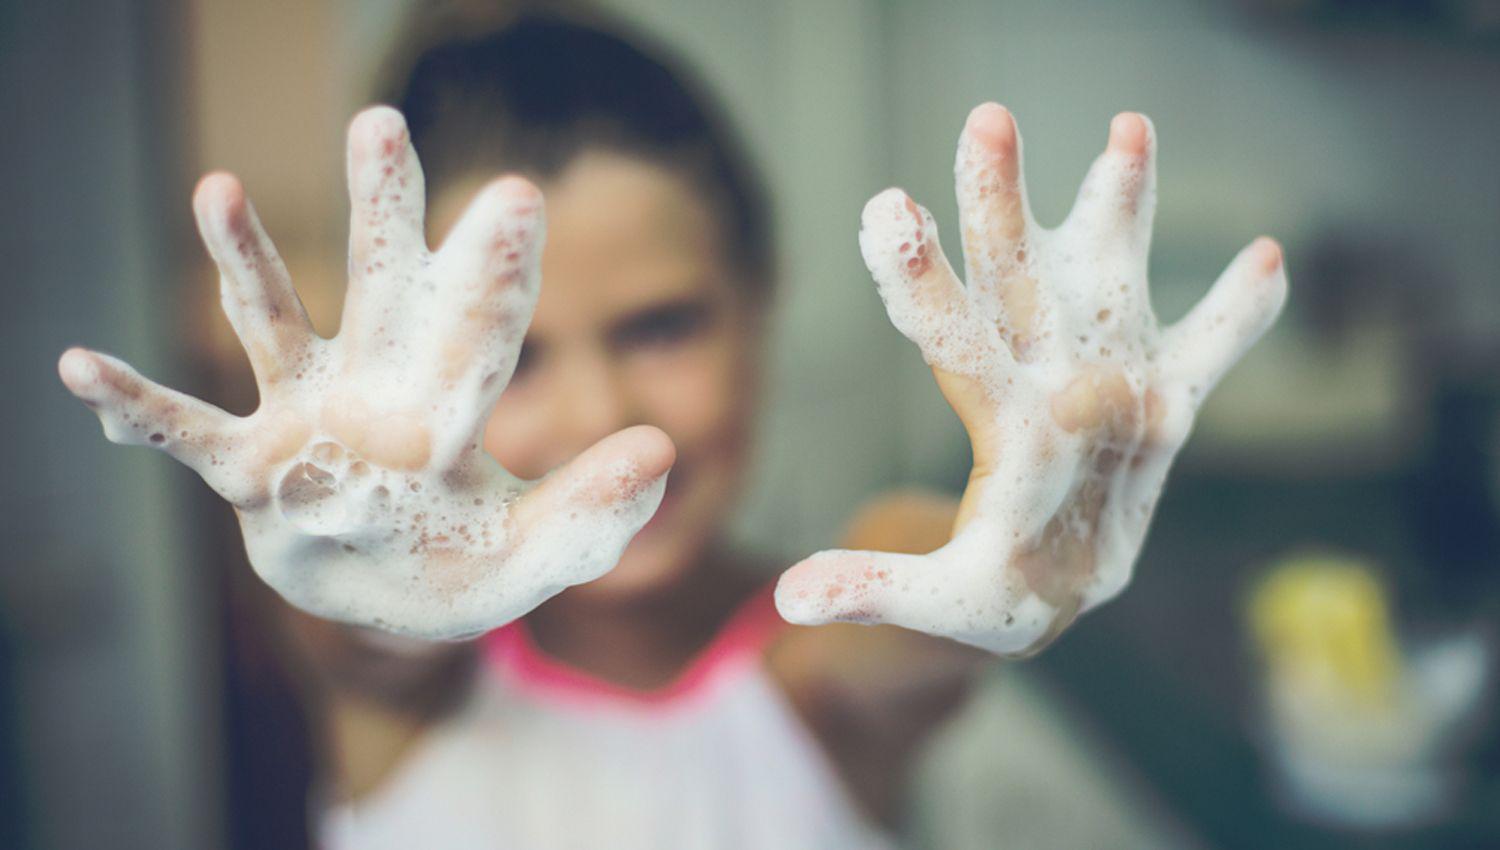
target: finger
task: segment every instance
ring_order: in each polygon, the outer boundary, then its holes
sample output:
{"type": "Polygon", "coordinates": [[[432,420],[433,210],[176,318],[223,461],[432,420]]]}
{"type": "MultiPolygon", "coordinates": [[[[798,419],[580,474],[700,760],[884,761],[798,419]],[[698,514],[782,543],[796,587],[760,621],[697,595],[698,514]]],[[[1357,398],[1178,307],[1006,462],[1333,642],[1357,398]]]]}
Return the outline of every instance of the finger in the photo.
{"type": "Polygon", "coordinates": [[[962,230],[963,249],[971,281],[977,275],[989,277],[1010,275],[1024,262],[1024,257],[1017,258],[1030,216],[1023,181],[1021,141],[1013,116],[1003,106],[986,102],[970,112],[960,139],[955,167],[955,178],[962,230]]]}
{"type": "Polygon", "coordinates": [[[1111,121],[1106,151],[1096,159],[1082,185],[1066,226],[1084,228],[1093,239],[1115,241],[1143,257],[1149,244],[1156,202],[1155,150],[1156,146],[1154,129],[1149,119],[1140,113],[1122,112],[1111,121]]]}
{"type": "Polygon", "coordinates": [[[533,606],[566,587],[596,579],[614,567],[629,544],[654,515],[664,495],[667,473],[675,458],[675,447],[662,431],[648,426],[638,426],[614,433],[550,475],[516,502],[506,523],[517,534],[516,562],[526,565],[526,581],[532,586],[526,605],[533,606]]]}
{"type": "Polygon", "coordinates": [[[232,434],[237,418],[218,408],[187,395],[161,386],[141,376],[127,364],[113,357],[79,348],[71,348],[59,360],[59,375],[68,389],[94,411],[102,423],[106,437],[112,442],[128,445],[145,445],[163,450],[184,464],[202,473],[213,465],[216,452],[232,434]]]}
{"type": "Polygon", "coordinates": [[[259,386],[264,389],[286,379],[302,367],[309,344],[317,337],[283,262],[261,224],[238,179],[228,173],[218,172],[203,177],[194,192],[193,206],[200,234],[220,273],[221,305],[247,354],[259,386]]]}
{"type": "MultiPolygon", "coordinates": [[[[633,535],[650,519],[659,505],[667,474],[676,458],[675,446],[663,431],[650,426],[634,426],[610,435],[550,474],[515,504],[511,518],[520,535],[527,537],[555,520],[574,518],[583,512],[598,520],[601,512],[611,515],[633,535]]],[[[576,525],[568,525],[569,533],[578,534],[576,525]]]]}
{"type": "Polygon", "coordinates": [[[1281,248],[1274,240],[1262,236],[1242,250],[1222,274],[1205,297],[1182,319],[1165,332],[1163,342],[1167,374],[1186,384],[1194,404],[1199,403],[1228,370],[1273,323],[1283,306],[1287,295],[1287,283],[1281,248]]]}
{"type": "Polygon", "coordinates": [[[440,366],[444,381],[453,381],[466,374],[476,377],[496,400],[508,380],[536,302],[540,280],[540,261],[545,229],[543,200],[539,189],[521,177],[505,176],[492,182],[479,192],[452,230],[435,257],[439,286],[452,287],[459,295],[451,301],[455,326],[445,334],[440,366]]]}
{"type": "Polygon", "coordinates": [[[909,625],[925,621],[911,609],[915,607],[941,608],[927,601],[947,593],[935,564],[928,556],[852,550],[828,550],[809,557],[783,573],[776,586],[775,599],[779,613],[789,622],[801,625],[821,625],[833,622],[909,625]]]}
{"type": "Polygon", "coordinates": [[[999,104],[985,103],[971,111],[961,137],[955,167],[955,177],[967,274],[976,302],[988,310],[988,317],[1017,359],[1024,360],[1038,335],[1040,318],[1035,277],[1029,269],[1026,234],[1032,220],[1024,184],[1022,144],[1013,116],[999,104]]]}
{"type": "Polygon", "coordinates": [[[864,208],[859,239],[863,256],[894,326],[918,346],[928,364],[958,374],[977,376],[995,365],[994,354],[1003,352],[993,328],[978,320],[966,293],[941,248],[933,218],[899,189],[889,189],[873,197],[864,208]]]}
{"type": "Polygon", "coordinates": [[[374,106],[361,111],[350,123],[347,139],[347,179],[351,205],[350,216],[349,257],[350,278],[343,327],[369,328],[378,324],[375,313],[380,312],[379,293],[369,292],[371,279],[396,281],[401,277],[395,271],[414,265],[425,254],[426,244],[422,228],[425,205],[424,178],[402,114],[387,106],[374,106]]]}
{"type": "Polygon", "coordinates": [[[351,121],[347,137],[347,176],[351,202],[351,257],[365,260],[378,259],[385,249],[392,251],[411,251],[426,248],[422,227],[425,207],[424,179],[403,115],[389,106],[373,106],[362,111],[351,121]]]}

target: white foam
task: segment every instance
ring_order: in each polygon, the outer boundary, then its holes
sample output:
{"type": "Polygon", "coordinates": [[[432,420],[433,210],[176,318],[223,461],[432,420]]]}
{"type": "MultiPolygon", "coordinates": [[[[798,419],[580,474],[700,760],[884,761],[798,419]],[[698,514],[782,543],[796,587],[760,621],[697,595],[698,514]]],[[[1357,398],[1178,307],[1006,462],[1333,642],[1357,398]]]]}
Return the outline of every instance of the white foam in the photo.
{"type": "Polygon", "coordinates": [[[894,326],[917,344],[928,364],[974,381],[990,401],[988,426],[1000,448],[992,473],[980,483],[974,516],[947,545],[925,556],[823,552],[788,573],[778,589],[778,607],[790,621],[810,624],[837,620],[893,623],[1009,655],[1034,651],[1080,614],[1116,596],[1127,584],[1170,463],[1186,437],[1198,404],[1216,379],[1273,321],[1286,294],[1283,271],[1262,269],[1255,245],[1241,254],[1197,311],[1164,334],[1150,307],[1146,270],[1155,187],[1152,158],[1107,151],[1094,163],[1068,219],[1054,230],[1038,226],[1024,203],[1024,181],[1019,181],[1020,238],[996,218],[1017,210],[996,200],[996,160],[965,130],[954,171],[961,201],[968,283],[949,275],[931,216],[895,188],[878,194],[865,208],[859,243],[894,326]],[[1095,409],[1099,422],[1072,422],[1070,398],[1079,393],[1128,399],[1118,408],[1095,409]],[[1027,294],[1025,281],[1035,282],[1034,299],[1027,294]]]}
{"type": "Polygon", "coordinates": [[[351,129],[350,185],[354,203],[350,261],[351,289],[339,337],[324,341],[296,322],[301,310],[263,232],[224,213],[238,184],[205,182],[199,226],[221,269],[224,306],[255,364],[263,405],[243,420],[144,381],[112,357],[70,352],[59,367],[67,384],[96,409],[111,441],[162,447],[195,469],[236,507],[250,560],[257,573],[291,603],[316,615],[423,638],[454,639],[479,633],[516,619],[559,590],[605,574],[660,503],[667,475],[646,473],[628,459],[551,484],[523,481],[505,470],[481,448],[484,424],[511,375],[538,291],[544,226],[540,195],[526,183],[501,181],[483,191],[442,249],[433,253],[421,237],[423,179],[398,113],[378,108],[362,114],[351,129]],[[546,500],[521,523],[518,505],[529,497],[546,500]],[[199,434],[177,425],[192,416],[199,434]]]}

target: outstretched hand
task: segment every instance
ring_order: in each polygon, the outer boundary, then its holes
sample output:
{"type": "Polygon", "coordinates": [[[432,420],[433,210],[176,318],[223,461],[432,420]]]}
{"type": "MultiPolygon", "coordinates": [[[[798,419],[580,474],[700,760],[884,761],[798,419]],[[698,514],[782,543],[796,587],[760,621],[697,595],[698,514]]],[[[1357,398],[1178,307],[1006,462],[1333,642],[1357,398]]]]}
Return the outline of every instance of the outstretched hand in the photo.
{"type": "Polygon", "coordinates": [[[222,305],[251,360],[260,395],[260,408],[243,418],[149,381],[115,358],[78,348],[64,353],[58,368],[67,387],[97,413],[112,442],[158,447],[191,468],[236,508],[253,568],[292,604],[324,617],[430,638],[457,638],[487,630],[516,618],[565,587],[603,575],[658,506],[675,449],[663,432],[643,425],[614,433],[539,482],[524,482],[508,473],[482,449],[483,426],[509,380],[538,294],[544,226],[542,195],[519,176],[497,179],[481,190],[439,250],[430,252],[423,235],[425,198],[422,172],[399,112],[379,106],[357,115],[349,129],[348,178],[351,202],[349,286],[339,335],[327,340],[315,334],[281,261],[234,176],[212,173],[200,182],[193,201],[200,232],[221,273],[222,305]]]}
{"type": "Polygon", "coordinates": [[[819,552],[783,574],[777,589],[777,608],[792,623],[813,624],[840,621],[895,624],[1006,654],[1033,653],[1085,611],[1115,597],[1127,583],[1171,462],[1189,434],[1194,415],[1211,388],[1273,322],[1285,301],[1287,284],[1278,245],[1259,238],[1238,255],[1199,304],[1173,326],[1160,328],[1150,306],[1146,272],[1155,196],[1155,136],[1145,116],[1124,112],[1111,123],[1108,147],[1092,166],[1068,219],[1054,231],[1039,227],[1030,214],[1023,186],[1020,137],[1008,111],[988,103],[972,111],[960,140],[955,171],[968,283],[960,281],[941,250],[931,215],[896,188],[872,198],[863,213],[860,246],[894,325],[917,345],[970,436],[975,463],[950,543],[927,555],[838,550],[819,552]]]}

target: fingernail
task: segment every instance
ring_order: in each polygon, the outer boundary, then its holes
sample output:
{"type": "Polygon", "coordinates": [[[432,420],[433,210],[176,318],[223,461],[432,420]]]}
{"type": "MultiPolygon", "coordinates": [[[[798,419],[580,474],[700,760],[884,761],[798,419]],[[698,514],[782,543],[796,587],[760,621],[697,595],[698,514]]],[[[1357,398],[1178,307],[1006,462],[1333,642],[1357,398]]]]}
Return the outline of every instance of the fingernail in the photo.
{"type": "Polygon", "coordinates": [[[1273,272],[1282,264],[1283,258],[1282,248],[1277,241],[1269,237],[1262,236],[1256,239],[1251,246],[1252,256],[1258,270],[1265,274],[1273,272]]]}
{"type": "Polygon", "coordinates": [[[966,124],[966,128],[973,138],[988,149],[997,151],[1014,146],[1016,135],[1015,124],[1012,116],[1006,108],[996,103],[988,102],[975,107],[969,114],[966,124]]]}
{"type": "Polygon", "coordinates": [[[1138,112],[1122,112],[1113,118],[1110,125],[1108,148],[1115,152],[1138,156],[1148,152],[1150,131],[1148,120],[1138,112]]]}

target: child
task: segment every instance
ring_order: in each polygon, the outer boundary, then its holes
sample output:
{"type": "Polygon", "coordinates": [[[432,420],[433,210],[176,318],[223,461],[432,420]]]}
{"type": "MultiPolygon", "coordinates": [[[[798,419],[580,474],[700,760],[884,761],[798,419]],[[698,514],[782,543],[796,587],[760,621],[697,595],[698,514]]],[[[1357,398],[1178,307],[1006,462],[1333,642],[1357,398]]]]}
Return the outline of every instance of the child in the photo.
{"type": "Polygon", "coordinates": [[[1145,257],[1154,198],[1152,129],[1141,115],[1120,114],[1070,221],[1052,233],[1035,228],[1025,206],[1016,126],[1004,108],[988,103],[969,115],[957,163],[967,283],[944,260],[930,216],[894,189],[866,207],[860,244],[895,325],[916,343],[971,437],[975,466],[961,504],[910,498],[876,503],[855,524],[850,544],[888,551],[825,551],[788,570],[773,592],[722,538],[745,468],[773,270],[767,215],[755,177],[715,112],[678,72],[617,36],[561,20],[527,16],[493,32],[442,39],[419,53],[392,110],[366,110],[350,127],[353,285],[337,350],[316,341],[234,178],[207,177],[195,197],[201,226],[225,277],[225,306],[246,344],[262,388],[263,412],[241,420],[145,382],[115,361],[77,350],[63,357],[63,380],[100,413],[112,438],[160,445],[191,464],[236,505],[257,570],[299,606],[335,618],[442,637],[507,620],[614,561],[613,534],[634,535],[611,571],[547,599],[523,618],[468,644],[428,644],[311,620],[298,627],[306,657],[325,677],[339,801],[320,814],[327,847],[886,847],[915,745],[954,706],[985,657],[1031,652],[1124,586],[1168,466],[1207,390],[1273,319],[1286,292],[1278,247],[1258,239],[1182,323],[1158,333],[1145,293],[1145,257]],[[401,523],[376,545],[347,532],[372,505],[455,504],[490,485],[478,444],[514,475],[548,480],[503,513],[479,497],[466,524],[390,509],[401,523]],[[470,458],[469,409],[432,389],[436,416],[380,407],[448,372],[485,400],[470,458]],[[438,720],[405,708],[413,684],[476,653],[471,675],[447,678],[455,707],[438,720]],[[459,267],[498,294],[461,312],[421,293],[461,285],[459,267]],[[406,321],[436,331],[393,358],[371,343],[406,321]],[[425,170],[428,241],[452,232],[430,263],[404,228],[420,226],[424,193],[407,135],[425,170]],[[414,485],[355,504],[350,496],[369,475],[414,485]],[[315,365],[328,367],[315,399],[286,388],[315,365]],[[582,540],[560,568],[543,555],[582,540]],[[897,624],[908,629],[821,625],[835,621],[897,624]],[[540,197],[545,195],[547,247],[540,251],[540,197]],[[408,278],[375,284],[408,261],[408,278]],[[384,570],[408,583],[383,587],[384,570]]]}

